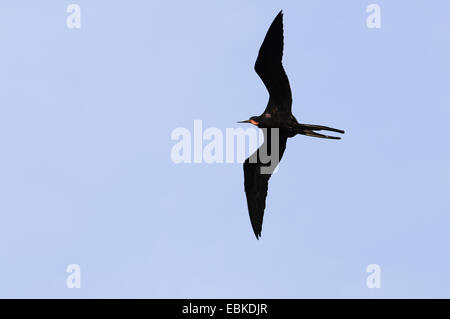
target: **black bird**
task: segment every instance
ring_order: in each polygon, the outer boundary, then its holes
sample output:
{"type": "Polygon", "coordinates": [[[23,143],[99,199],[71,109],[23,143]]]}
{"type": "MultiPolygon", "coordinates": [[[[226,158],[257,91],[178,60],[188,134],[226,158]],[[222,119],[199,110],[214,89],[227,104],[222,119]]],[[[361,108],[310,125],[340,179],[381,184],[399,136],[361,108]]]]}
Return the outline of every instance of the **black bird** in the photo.
{"type": "Polygon", "coordinates": [[[261,116],[252,116],[248,121],[242,121],[237,123],[250,123],[264,129],[264,142],[258,150],[244,162],[244,183],[249,213],[252,226],[257,239],[261,236],[262,225],[268,186],[268,182],[273,172],[266,160],[262,158],[263,154],[271,155],[274,148],[278,148],[278,157],[277,165],[283,155],[286,146],[287,138],[300,134],[315,137],[330,139],[340,139],[340,137],[324,135],[315,131],[330,131],[344,134],[345,131],[324,126],[298,123],[291,111],[292,101],[291,90],[287,76],[282,65],[283,45],[283,14],[281,10],[272,23],[261,46],[255,65],[255,70],[265,85],[270,95],[267,107],[261,116]],[[272,128],[278,128],[278,142],[275,138],[276,145],[272,145],[272,128]],[[267,169],[270,173],[262,173],[261,168],[267,169]],[[263,149],[265,153],[260,154],[263,149]]]}

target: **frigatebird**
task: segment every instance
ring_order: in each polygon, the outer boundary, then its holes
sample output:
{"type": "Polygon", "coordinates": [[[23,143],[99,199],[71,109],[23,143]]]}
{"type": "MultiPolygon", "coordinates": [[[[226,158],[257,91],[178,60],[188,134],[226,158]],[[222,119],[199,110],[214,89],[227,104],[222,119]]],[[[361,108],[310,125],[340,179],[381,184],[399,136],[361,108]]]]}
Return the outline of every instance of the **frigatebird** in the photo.
{"type": "Polygon", "coordinates": [[[269,100],[266,108],[260,116],[253,116],[248,120],[237,123],[250,123],[264,130],[264,141],[260,148],[243,163],[244,176],[244,185],[252,228],[257,239],[261,236],[262,226],[268,187],[268,182],[274,170],[270,169],[263,174],[262,168],[269,168],[270,163],[266,163],[262,158],[262,149],[268,156],[278,146],[278,164],[285,150],[287,139],[298,134],[327,139],[340,139],[340,137],[321,134],[315,131],[330,131],[344,134],[345,131],[325,126],[298,123],[291,111],[292,97],[289,81],[282,64],[283,47],[284,43],[283,28],[283,13],[281,10],[272,23],[263,41],[254,67],[256,72],[263,82],[269,93],[269,100]],[[274,144],[272,141],[272,129],[277,129],[278,140],[276,137],[274,144]]]}

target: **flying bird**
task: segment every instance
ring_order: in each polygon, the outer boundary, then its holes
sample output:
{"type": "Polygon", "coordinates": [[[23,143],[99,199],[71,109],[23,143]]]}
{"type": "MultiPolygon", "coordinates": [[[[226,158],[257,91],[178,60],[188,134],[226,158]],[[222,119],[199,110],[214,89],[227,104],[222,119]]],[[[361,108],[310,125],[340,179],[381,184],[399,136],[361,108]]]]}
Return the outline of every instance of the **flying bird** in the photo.
{"type": "Polygon", "coordinates": [[[248,120],[237,123],[250,123],[264,130],[264,142],[258,150],[243,163],[244,177],[244,185],[252,228],[257,239],[261,236],[262,227],[269,180],[274,170],[262,155],[270,155],[278,150],[278,164],[285,151],[287,139],[298,134],[327,139],[340,139],[340,137],[321,134],[316,131],[329,131],[343,134],[345,131],[325,126],[298,123],[291,111],[292,97],[289,81],[282,64],[283,47],[284,43],[283,30],[283,13],[281,10],[272,23],[263,41],[254,67],[256,72],[263,82],[269,93],[269,100],[266,108],[260,116],[253,116],[248,120]],[[271,141],[275,135],[275,144],[271,141]],[[272,132],[275,127],[277,133],[272,132]],[[266,169],[264,173],[261,169],[266,169]]]}

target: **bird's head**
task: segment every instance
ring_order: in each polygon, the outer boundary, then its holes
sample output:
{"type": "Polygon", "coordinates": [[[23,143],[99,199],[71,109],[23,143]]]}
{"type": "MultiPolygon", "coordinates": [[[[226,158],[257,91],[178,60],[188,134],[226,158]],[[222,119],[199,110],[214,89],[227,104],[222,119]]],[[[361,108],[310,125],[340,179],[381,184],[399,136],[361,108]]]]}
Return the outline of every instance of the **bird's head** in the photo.
{"type": "Polygon", "coordinates": [[[250,123],[256,126],[260,125],[261,124],[261,120],[259,116],[254,116],[249,119],[244,121],[240,121],[236,123],[250,123]]]}

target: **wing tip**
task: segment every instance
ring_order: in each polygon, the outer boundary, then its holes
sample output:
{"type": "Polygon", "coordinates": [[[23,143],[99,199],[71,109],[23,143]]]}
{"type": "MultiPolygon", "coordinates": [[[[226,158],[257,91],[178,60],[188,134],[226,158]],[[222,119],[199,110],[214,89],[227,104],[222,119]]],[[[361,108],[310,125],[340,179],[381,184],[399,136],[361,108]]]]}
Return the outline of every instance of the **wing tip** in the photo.
{"type": "Polygon", "coordinates": [[[262,230],[262,224],[261,226],[257,225],[254,225],[252,222],[252,226],[254,234],[257,240],[259,240],[261,236],[262,230]]]}
{"type": "Polygon", "coordinates": [[[280,17],[282,19],[284,14],[283,10],[280,10],[276,18],[280,17]]]}

